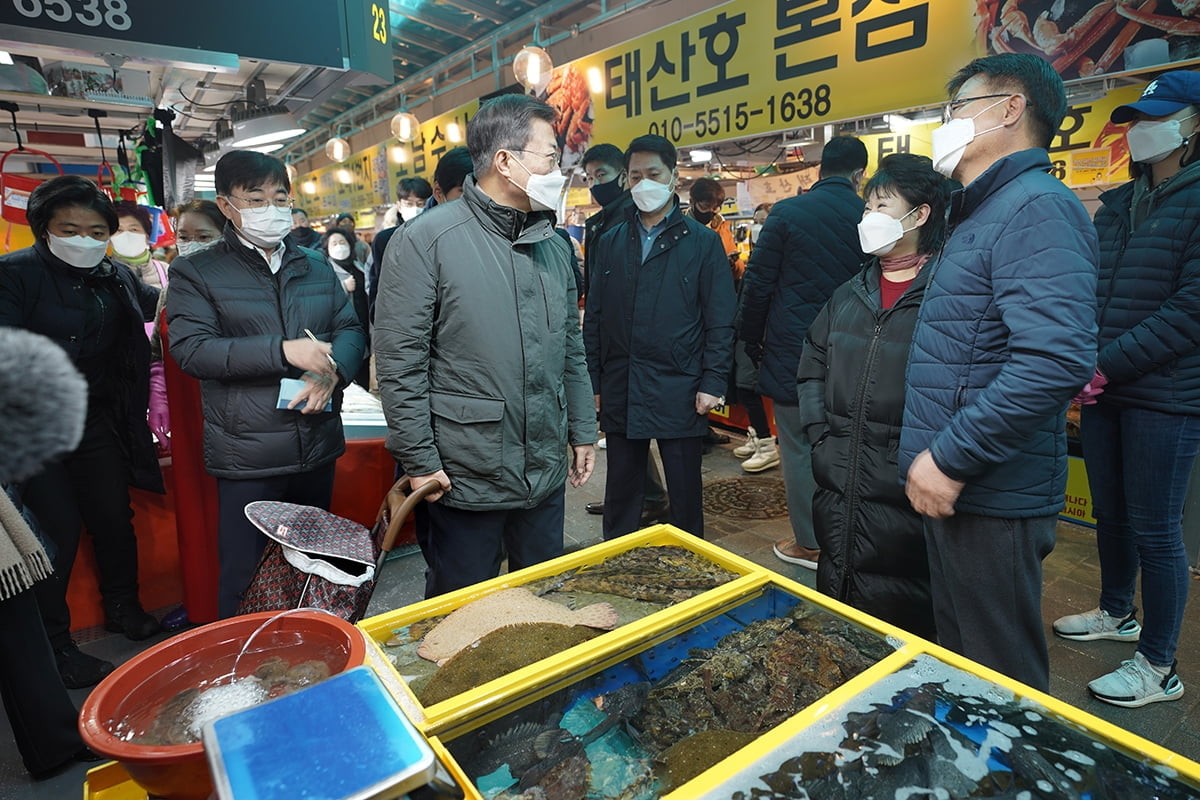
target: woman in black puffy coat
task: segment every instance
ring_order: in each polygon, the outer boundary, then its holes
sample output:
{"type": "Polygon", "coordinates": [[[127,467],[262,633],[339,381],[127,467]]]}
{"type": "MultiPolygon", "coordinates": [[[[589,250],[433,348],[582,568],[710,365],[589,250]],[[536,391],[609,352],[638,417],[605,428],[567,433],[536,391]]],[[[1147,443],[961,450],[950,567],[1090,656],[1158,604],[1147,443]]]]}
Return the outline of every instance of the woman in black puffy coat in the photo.
{"type": "Polygon", "coordinates": [[[817,486],[814,502],[814,528],[821,551],[816,584],[822,592],[929,639],[935,637],[921,517],[911,508],[900,482],[897,454],[904,404],[907,355],[929,271],[925,266],[942,241],[948,187],[927,157],[898,153],[884,159],[864,190],[867,208],[859,228],[860,242],[868,258],[863,270],[837,289],[808,331],[798,374],[800,409],[805,431],[813,445],[813,468],[817,486]]]}

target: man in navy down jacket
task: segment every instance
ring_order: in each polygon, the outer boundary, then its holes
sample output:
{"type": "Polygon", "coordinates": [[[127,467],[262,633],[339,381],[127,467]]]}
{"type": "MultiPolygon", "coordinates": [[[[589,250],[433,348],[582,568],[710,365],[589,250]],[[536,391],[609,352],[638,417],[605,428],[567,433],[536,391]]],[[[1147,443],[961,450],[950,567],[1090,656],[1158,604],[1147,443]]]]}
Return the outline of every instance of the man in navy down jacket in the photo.
{"type": "Polygon", "coordinates": [[[1054,176],[1046,150],[1067,109],[1062,80],[1045,61],[1033,56],[1006,54],[974,60],[951,79],[945,125],[933,133],[935,168],[964,185],[952,198],[947,243],[932,270],[909,357],[899,463],[913,507],[925,517],[935,620],[940,644],[1043,691],[1048,688],[1049,665],[1041,612],[1042,560],[1054,547],[1056,515],[1063,506],[1066,475],[1065,412],[1069,401],[1093,374],[1096,342],[1095,299],[1097,248],[1095,232],[1080,201],[1054,176]]]}

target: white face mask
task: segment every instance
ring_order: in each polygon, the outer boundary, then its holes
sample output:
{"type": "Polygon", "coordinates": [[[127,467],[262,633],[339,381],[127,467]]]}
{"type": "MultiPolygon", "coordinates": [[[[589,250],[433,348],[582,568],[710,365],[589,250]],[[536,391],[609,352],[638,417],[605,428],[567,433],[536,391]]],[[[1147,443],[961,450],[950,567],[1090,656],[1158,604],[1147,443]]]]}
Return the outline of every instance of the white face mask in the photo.
{"type": "Polygon", "coordinates": [[[669,184],[664,184],[645,177],[637,183],[631,190],[631,194],[636,206],[644,213],[653,213],[663,208],[670,200],[673,194],[673,187],[669,184]]]}
{"type": "Polygon", "coordinates": [[[269,204],[261,208],[238,209],[242,224],[238,229],[244,238],[253,244],[265,249],[275,248],[291,230],[291,209],[287,207],[278,207],[269,204]]]}
{"type": "Polygon", "coordinates": [[[946,177],[953,177],[953,173],[961,160],[967,146],[979,136],[999,129],[1005,126],[999,125],[981,132],[976,132],[974,120],[980,115],[1008,100],[1008,96],[989,105],[970,118],[952,119],[932,131],[932,150],[934,169],[946,177]]]}
{"type": "Polygon", "coordinates": [[[1181,122],[1197,115],[1193,114],[1182,119],[1152,120],[1142,120],[1129,127],[1126,133],[1126,140],[1130,150],[1131,158],[1134,162],[1152,164],[1158,163],[1179,148],[1185,145],[1187,141],[1180,132],[1181,122]]]}
{"type": "Polygon", "coordinates": [[[217,244],[221,240],[215,239],[205,242],[197,241],[177,242],[176,246],[178,254],[185,257],[193,256],[217,244]]]}
{"type": "Polygon", "coordinates": [[[526,171],[529,176],[526,186],[522,187],[510,178],[510,182],[525,192],[530,201],[531,209],[536,210],[556,211],[560,204],[563,193],[566,187],[567,179],[561,172],[555,171],[548,174],[534,174],[518,159],[513,159],[526,171]]]}
{"type": "Polygon", "coordinates": [[[328,253],[331,258],[335,260],[340,261],[347,259],[351,253],[351,248],[347,243],[342,242],[329,243],[328,249],[328,253]]]}
{"type": "Polygon", "coordinates": [[[399,216],[406,222],[411,220],[420,214],[424,209],[420,207],[401,206],[399,209],[399,216]]]}
{"type": "Polygon", "coordinates": [[[114,252],[118,255],[128,258],[135,258],[145,253],[148,248],[148,240],[146,235],[129,231],[120,231],[112,236],[109,240],[112,244],[114,252]]]}
{"type": "Polygon", "coordinates": [[[105,256],[108,244],[107,240],[99,240],[79,235],[68,237],[61,237],[48,233],[47,241],[50,252],[69,265],[81,269],[91,269],[97,266],[105,256]]]}
{"type": "Polygon", "coordinates": [[[873,211],[867,213],[857,226],[861,247],[864,253],[879,256],[883,256],[891,252],[905,233],[914,229],[902,227],[902,221],[916,211],[919,207],[913,209],[902,217],[898,219],[883,212],[873,211]]]}

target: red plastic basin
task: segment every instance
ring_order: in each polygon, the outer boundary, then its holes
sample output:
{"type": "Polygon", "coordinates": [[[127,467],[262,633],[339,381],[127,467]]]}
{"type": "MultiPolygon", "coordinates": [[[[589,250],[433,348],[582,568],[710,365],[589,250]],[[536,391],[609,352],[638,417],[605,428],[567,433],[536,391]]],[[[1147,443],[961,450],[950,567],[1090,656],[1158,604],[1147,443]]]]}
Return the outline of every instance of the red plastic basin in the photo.
{"type": "MultiPolygon", "coordinates": [[[[81,710],[80,729],[85,744],[99,754],[119,761],[138,784],[152,795],[173,800],[206,800],[214,789],[201,743],[157,746],[129,742],[117,735],[135,719],[135,730],[152,719],[161,706],[187,688],[207,686],[231,671],[235,658],[256,628],[276,614],[266,611],[212,623],[178,635],[147,650],[121,665],[91,692],[81,710]]],[[[279,657],[292,664],[315,659],[325,660],[333,674],[363,664],[367,645],[361,632],[348,622],[328,614],[305,611],[282,616],[256,636],[236,668],[238,677],[248,675],[269,658],[279,657]]]]}

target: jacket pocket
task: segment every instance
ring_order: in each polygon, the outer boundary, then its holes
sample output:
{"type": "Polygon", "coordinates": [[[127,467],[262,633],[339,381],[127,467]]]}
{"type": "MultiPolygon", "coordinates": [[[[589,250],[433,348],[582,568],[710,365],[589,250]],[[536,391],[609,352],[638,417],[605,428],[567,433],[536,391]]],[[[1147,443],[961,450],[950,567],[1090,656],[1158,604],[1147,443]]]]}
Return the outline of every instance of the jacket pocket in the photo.
{"type": "Polygon", "coordinates": [[[557,285],[551,276],[541,272],[539,276],[541,284],[546,313],[547,326],[549,331],[558,331],[563,329],[566,315],[566,287],[557,285]]]}
{"type": "Polygon", "coordinates": [[[503,422],[505,403],[503,399],[462,395],[433,391],[430,395],[430,408],[434,418],[433,425],[436,445],[444,467],[452,480],[455,474],[465,473],[489,479],[498,479],[503,461],[503,422]]]}

